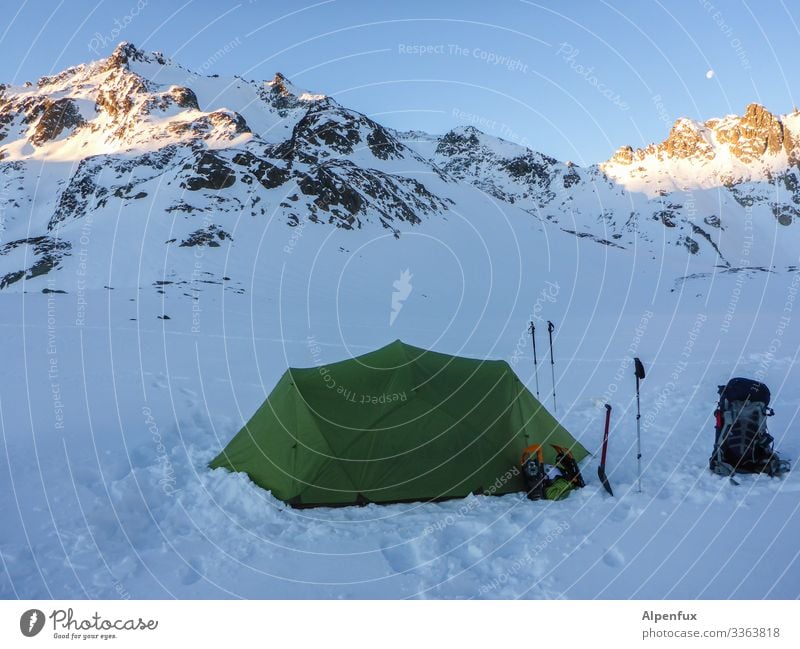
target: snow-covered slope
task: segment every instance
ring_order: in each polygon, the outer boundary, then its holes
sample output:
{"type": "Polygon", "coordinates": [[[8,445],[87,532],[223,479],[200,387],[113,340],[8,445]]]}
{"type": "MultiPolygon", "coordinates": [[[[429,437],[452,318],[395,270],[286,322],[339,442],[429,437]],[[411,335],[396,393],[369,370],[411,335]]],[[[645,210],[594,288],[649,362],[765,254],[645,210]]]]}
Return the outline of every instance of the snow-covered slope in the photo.
{"type": "MultiPolygon", "coordinates": [[[[0,420],[5,470],[0,471],[0,597],[798,597],[799,477],[744,476],[739,489],[707,472],[716,386],[737,373],[763,379],[773,390],[776,415],[769,424],[780,449],[797,458],[798,345],[791,335],[797,289],[796,165],[788,144],[794,117],[753,118],[767,130],[740,128],[738,139],[702,131],[712,147],[681,157],[677,145],[582,168],[463,127],[441,136],[395,132],[323,95],[300,90],[279,74],[268,83],[199,76],[164,58],[123,43],[110,58],[0,93],[0,420]],[[532,503],[517,495],[434,504],[293,511],[241,476],[206,469],[208,463],[256,410],[287,366],[320,366],[399,339],[449,353],[506,359],[531,390],[535,390],[528,323],[556,322],[554,348],[559,420],[592,451],[600,444],[604,400],[615,406],[608,472],[618,498],[610,499],[596,481],[596,459],[583,463],[588,486],[562,503],[532,503]],[[642,392],[644,493],[637,493],[632,360],[640,355],[649,369],[642,392]],[[402,277],[407,288],[398,311],[395,286],[402,277]]],[[[549,370],[540,368],[541,400],[551,405],[549,370]]]]}
{"type": "MultiPolygon", "coordinates": [[[[429,192],[417,178],[438,173],[377,123],[324,97],[297,90],[279,74],[265,85],[238,79],[199,78],[158,54],[147,55],[124,43],[106,60],[77,67],[22,88],[3,87],[0,97],[0,196],[5,208],[3,246],[0,250],[0,287],[18,290],[22,279],[32,280],[47,273],[75,276],[82,228],[92,228],[94,271],[107,268],[113,238],[143,237],[144,254],[163,255],[167,246],[173,248],[179,270],[192,271],[192,246],[225,248],[236,241],[235,228],[248,238],[274,219],[293,226],[306,221],[332,223],[347,229],[374,222],[395,231],[395,223],[414,222],[445,210],[447,201],[429,192]]],[[[92,286],[129,283],[131,271],[124,264],[108,278],[98,271],[86,274],[92,286]]]]}
{"type": "Polygon", "coordinates": [[[751,104],[742,118],[731,116],[702,125],[683,119],[677,121],[666,142],[635,151],[623,146],[607,163],[582,168],[482,133],[471,126],[457,128],[437,139],[409,132],[400,136],[425,154],[451,176],[473,185],[502,202],[517,206],[544,221],[587,240],[646,253],[649,259],[667,263],[676,259],[686,260],[693,273],[709,274],[719,267],[732,271],[743,266],[767,269],[794,266],[798,232],[789,227],[800,214],[800,174],[796,144],[800,135],[800,118],[797,113],[777,118],[757,104],[751,104]],[[748,236],[753,228],[766,235],[775,234],[776,246],[751,249],[746,256],[741,251],[749,247],[748,236]]]}

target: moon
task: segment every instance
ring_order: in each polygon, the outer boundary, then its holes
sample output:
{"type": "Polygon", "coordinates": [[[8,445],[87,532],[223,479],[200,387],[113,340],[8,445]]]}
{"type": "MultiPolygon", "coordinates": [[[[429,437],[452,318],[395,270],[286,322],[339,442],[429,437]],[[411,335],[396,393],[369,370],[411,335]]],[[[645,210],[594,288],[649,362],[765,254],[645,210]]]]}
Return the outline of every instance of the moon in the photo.
{"type": "Polygon", "coordinates": [[[711,79],[715,76],[715,72],[713,69],[709,69],[706,73],[706,77],[707,79],[711,79]]]}

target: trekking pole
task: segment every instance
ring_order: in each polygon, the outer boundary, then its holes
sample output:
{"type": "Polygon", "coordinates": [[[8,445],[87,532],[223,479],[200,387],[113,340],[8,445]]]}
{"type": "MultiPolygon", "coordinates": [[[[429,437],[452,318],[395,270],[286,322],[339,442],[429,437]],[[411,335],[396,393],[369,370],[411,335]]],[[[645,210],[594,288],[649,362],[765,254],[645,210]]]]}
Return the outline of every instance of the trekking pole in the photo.
{"type": "Polygon", "coordinates": [[[598,476],[603,486],[610,495],[613,496],[613,492],[605,472],[605,468],[611,412],[612,408],[610,404],[605,404],[606,412],[605,424],[602,448],[601,461],[600,465],[598,468],[598,476]]]}
{"type": "Polygon", "coordinates": [[[550,345],[551,367],[551,374],[553,389],[554,414],[557,414],[556,393],[556,389],[554,371],[554,364],[553,347],[552,334],[554,330],[554,326],[552,322],[548,320],[548,329],[550,345]]]}
{"type": "Polygon", "coordinates": [[[641,416],[640,411],[640,380],[645,379],[645,370],[639,358],[634,358],[636,385],[637,414],[636,418],[637,430],[637,452],[638,474],[638,492],[642,493],[641,482],[641,460],[642,456],[641,449],[641,444],[640,421],[641,416]]]}
{"type": "Polygon", "coordinates": [[[533,350],[533,354],[535,373],[534,371],[535,376],[536,394],[537,400],[540,400],[539,384],[538,377],[538,365],[536,349],[535,336],[535,327],[533,322],[531,320],[529,328],[529,332],[532,336],[533,350]]]}

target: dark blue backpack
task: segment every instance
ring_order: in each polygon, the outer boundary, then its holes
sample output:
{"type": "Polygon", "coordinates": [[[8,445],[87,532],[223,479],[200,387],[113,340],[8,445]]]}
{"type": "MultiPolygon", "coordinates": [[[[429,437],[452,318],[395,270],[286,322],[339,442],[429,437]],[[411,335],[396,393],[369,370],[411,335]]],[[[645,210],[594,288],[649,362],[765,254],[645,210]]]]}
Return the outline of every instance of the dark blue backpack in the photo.
{"type": "Polygon", "coordinates": [[[714,449],[709,462],[710,470],[717,474],[732,477],[736,473],[766,473],[773,476],[787,472],[790,468],[790,461],[780,458],[773,448],[774,439],[767,430],[767,417],[774,415],[773,409],[769,407],[771,395],[767,386],[760,382],[744,378],[733,378],[725,386],[719,386],[719,400],[715,415],[716,420],[714,449]]]}

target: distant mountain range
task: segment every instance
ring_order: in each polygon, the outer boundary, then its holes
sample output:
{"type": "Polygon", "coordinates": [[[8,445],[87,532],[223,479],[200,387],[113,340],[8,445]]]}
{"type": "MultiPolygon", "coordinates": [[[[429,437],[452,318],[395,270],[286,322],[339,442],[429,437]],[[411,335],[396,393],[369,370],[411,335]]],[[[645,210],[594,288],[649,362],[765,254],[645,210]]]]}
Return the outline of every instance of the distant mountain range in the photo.
{"type": "MultiPolygon", "coordinates": [[[[475,218],[465,186],[490,196],[502,211],[577,236],[583,245],[602,245],[625,249],[654,261],[690,256],[695,272],[794,269],[797,263],[800,196],[800,112],[777,116],[754,103],[743,114],[700,122],[679,118],[664,141],[639,150],[624,145],[605,163],[582,168],[464,126],[440,135],[392,130],[326,96],[300,90],[281,74],[266,82],[198,75],[157,53],[146,53],[124,42],[106,59],[78,66],[20,87],[0,86],[0,290],[44,290],[65,268],[77,272],[84,263],[88,285],[101,287],[108,282],[111,250],[129,242],[131,256],[162,258],[161,246],[174,248],[173,278],[185,279],[192,273],[192,253],[200,247],[209,254],[235,254],[238,239],[262,236],[266,223],[282,222],[289,228],[385,229],[397,237],[454,213],[475,218]],[[774,244],[747,248],[753,232],[774,244]],[[83,250],[91,238],[91,256],[83,250]]],[[[164,269],[143,263],[136,277],[115,276],[115,282],[163,281],[164,269]]]]}

